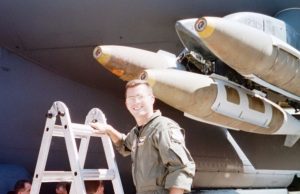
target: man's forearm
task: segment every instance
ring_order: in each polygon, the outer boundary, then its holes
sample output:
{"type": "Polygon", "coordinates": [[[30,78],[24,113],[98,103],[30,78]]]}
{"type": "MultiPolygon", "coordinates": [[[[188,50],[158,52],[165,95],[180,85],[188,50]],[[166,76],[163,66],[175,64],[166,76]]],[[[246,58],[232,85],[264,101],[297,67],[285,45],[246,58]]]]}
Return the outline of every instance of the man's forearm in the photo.
{"type": "Polygon", "coordinates": [[[122,133],[121,133],[115,129],[111,126],[110,126],[106,132],[106,134],[110,137],[112,141],[115,145],[119,145],[122,139],[122,133]]]}

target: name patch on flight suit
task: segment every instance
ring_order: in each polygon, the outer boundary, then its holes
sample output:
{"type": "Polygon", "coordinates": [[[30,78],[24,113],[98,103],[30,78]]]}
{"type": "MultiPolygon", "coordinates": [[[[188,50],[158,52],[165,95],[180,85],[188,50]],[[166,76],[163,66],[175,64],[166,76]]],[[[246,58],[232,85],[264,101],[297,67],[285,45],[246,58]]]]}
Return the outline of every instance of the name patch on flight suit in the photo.
{"type": "Polygon", "coordinates": [[[132,150],[134,153],[135,151],[137,146],[141,146],[145,144],[144,143],[146,138],[146,136],[141,136],[143,137],[138,137],[140,138],[136,141],[133,141],[132,150]]]}

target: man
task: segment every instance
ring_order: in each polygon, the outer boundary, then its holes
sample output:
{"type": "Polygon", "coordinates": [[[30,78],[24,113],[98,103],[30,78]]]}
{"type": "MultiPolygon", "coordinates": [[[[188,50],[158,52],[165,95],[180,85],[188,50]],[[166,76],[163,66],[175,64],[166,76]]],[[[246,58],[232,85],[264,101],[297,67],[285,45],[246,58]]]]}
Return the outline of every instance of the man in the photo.
{"type": "Polygon", "coordinates": [[[18,180],[16,183],[14,188],[15,194],[30,194],[31,188],[31,182],[28,180],[18,180]]]}
{"type": "Polygon", "coordinates": [[[132,170],[133,180],[136,187],[137,194],[181,194],[190,191],[193,177],[195,173],[195,164],[189,152],[185,146],[183,131],[175,122],[168,118],[161,116],[160,111],[154,111],[153,107],[155,99],[151,88],[146,81],[140,80],[132,80],[126,84],[126,106],[136,121],[137,125],[126,135],[119,132],[110,125],[106,125],[98,123],[91,123],[92,127],[98,130],[99,133],[106,133],[111,139],[120,153],[125,156],[131,154],[132,162],[132,170]]]}
{"type": "Polygon", "coordinates": [[[102,181],[85,181],[85,185],[86,191],[87,194],[104,194],[104,185],[102,181]]]}
{"type": "Polygon", "coordinates": [[[69,183],[64,182],[60,182],[56,184],[56,194],[68,194],[68,188],[67,190],[68,184],[69,183]]]}

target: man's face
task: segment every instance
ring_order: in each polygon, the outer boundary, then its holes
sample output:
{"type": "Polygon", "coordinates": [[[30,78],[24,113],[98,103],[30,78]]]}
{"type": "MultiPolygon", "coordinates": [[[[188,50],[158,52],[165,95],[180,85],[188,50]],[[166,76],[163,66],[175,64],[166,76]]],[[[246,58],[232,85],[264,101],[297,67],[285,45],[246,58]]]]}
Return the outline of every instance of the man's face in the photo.
{"type": "Polygon", "coordinates": [[[31,184],[29,183],[25,183],[24,186],[25,186],[24,189],[21,190],[17,193],[20,194],[30,194],[31,186],[31,184]]]}
{"type": "Polygon", "coordinates": [[[152,115],[153,111],[154,97],[150,92],[146,85],[139,85],[132,88],[128,88],[126,94],[126,104],[127,108],[131,114],[132,114],[135,119],[141,119],[146,118],[152,115]]]}

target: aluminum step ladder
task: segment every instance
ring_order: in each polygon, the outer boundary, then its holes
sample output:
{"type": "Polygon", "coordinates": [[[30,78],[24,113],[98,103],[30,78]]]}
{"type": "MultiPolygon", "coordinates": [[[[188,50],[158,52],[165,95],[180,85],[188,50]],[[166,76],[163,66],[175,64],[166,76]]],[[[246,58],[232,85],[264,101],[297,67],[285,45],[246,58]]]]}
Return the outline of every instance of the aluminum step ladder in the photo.
{"type": "Polygon", "coordinates": [[[86,194],[86,190],[84,184],[84,180],[111,180],[115,194],[124,194],[120,176],[115,158],[115,154],[113,148],[111,140],[107,135],[97,133],[87,124],[94,122],[106,123],[106,119],[105,116],[100,109],[94,108],[90,110],[86,117],[85,124],[80,124],[72,123],[71,120],[68,108],[63,102],[55,101],[48,112],[42,140],[34,175],[30,194],[38,194],[42,183],[57,182],[72,182],[71,187],[70,194],[86,194]],[[45,168],[48,156],[52,138],[53,136],[58,137],[64,137],[66,145],[71,171],[45,171],[45,168]],[[85,162],[90,139],[90,137],[101,137],[106,159],[108,165],[108,169],[84,169],[85,162]],[[79,149],[77,149],[75,138],[81,139],[79,149]],[[61,125],[56,125],[56,119],[60,117],[61,125]]]}

